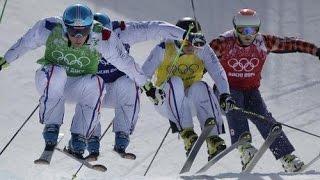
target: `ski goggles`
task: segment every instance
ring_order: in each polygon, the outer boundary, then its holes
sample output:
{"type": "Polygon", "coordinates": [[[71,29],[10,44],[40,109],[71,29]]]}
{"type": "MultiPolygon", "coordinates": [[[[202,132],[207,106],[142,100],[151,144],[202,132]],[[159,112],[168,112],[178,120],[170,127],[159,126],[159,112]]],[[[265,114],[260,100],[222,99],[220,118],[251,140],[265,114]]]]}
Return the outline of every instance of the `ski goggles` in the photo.
{"type": "Polygon", "coordinates": [[[236,29],[237,33],[240,33],[238,34],[248,36],[250,35],[254,35],[258,33],[259,31],[259,27],[237,27],[236,29]]]}
{"type": "Polygon", "coordinates": [[[88,34],[89,36],[89,34],[91,30],[91,26],[68,26],[66,27],[68,35],[72,37],[79,38],[86,37],[88,34]]]}
{"type": "Polygon", "coordinates": [[[186,40],[182,40],[180,41],[176,40],[174,41],[177,47],[179,48],[183,45],[184,47],[189,46],[191,46],[195,49],[202,49],[204,45],[205,44],[201,42],[197,43],[199,42],[192,44],[190,41],[186,40]]]}

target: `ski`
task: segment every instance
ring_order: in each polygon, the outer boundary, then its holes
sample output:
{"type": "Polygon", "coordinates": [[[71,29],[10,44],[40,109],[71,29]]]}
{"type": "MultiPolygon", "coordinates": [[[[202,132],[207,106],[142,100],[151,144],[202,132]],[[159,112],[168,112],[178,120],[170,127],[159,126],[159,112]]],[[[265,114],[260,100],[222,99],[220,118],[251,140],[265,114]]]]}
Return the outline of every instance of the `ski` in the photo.
{"type": "Polygon", "coordinates": [[[246,173],[250,173],[256,165],[257,163],[261,158],[266,151],[274,141],[279,135],[281,132],[282,128],[280,124],[277,124],[273,126],[268,136],[262,145],[254,156],[249,163],[241,168],[244,170],[241,172],[246,173]]]}
{"type": "Polygon", "coordinates": [[[115,150],[113,151],[118,154],[121,158],[127,159],[134,160],[136,159],[136,155],[132,153],[123,152],[119,152],[115,150]]]}
{"type": "Polygon", "coordinates": [[[84,158],[87,162],[91,162],[96,161],[98,160],[98,156],[90,154],[84,158]]]}
{"type": "Polygon", "coordinates": [[[204,165],[201,169],[196,172],[197,173],[202,173],[206,171],[212,166],[215,164],[221,159],[229,153],[238,147],[238,146],[250,141],[251,141],[251,137],[250,133],[244,133],[244,134],[240,136],[239,140],[218,154],[204,165]]]}
{"type": "Polygon", "coordinates": [[[303,172],[307,169],[317,161],[320,159],[320,152],[318,155],[311,160],[306,164],[302,166],[302,168],[298,171],[296,172],[299,173],[303,172]]]}
{"type": "Polygon", "coordinates": [[[71,154],[70,154],[66,148],[65,146],[63,149],[61,149],[57,147],[54,149],[60,152],[77,161],[87,167],[87,168],[102,172],[108,171],[107,170],[106,166],[100,164],[96,164],[94,165],[86,161],[87,160],[77,158],[71,154]]]}
{"type": "MultiPolygon", "coordinates": [[[[41,155],[39,159],[34,160],[34,164],[36,164],[49,165],[51,161],[54,151],[55,150],[50,151],[52,150],[48,151],[50,150],[44,150],[41,155]]],[[[65,134],[60,133],[58,136],[57,144],[56,147],[59,144],[62,139],[64,135],[65,134]]]]}
{"type": "Polygon", "coordinates": [[[194,161],[196,156],[205,140],[211,131],[215,126],[216,125],[214,119],[212,118],[208,118],[205,123],[204,128],[201,133],[197,140],[193,146],[179,174],[181,174],[189,171],[190,170],[192,165],[194,161]]]}

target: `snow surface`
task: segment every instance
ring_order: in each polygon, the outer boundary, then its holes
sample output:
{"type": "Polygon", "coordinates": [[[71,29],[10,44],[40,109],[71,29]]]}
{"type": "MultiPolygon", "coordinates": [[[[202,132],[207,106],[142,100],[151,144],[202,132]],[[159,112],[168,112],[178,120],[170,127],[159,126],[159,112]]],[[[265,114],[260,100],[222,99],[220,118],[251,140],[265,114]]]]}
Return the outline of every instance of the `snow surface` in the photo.
{"type": "MultiPolygon", "coordinates": [[[[320,162],[315,163],[307,172],[299,174],[284,174],[280,164],[273,157],[269,150],[251,174],[239,174],[241,167],[238,153],[233,152],[201,176],[192,174],[205,163],[207,158],[205,145],[201,150],[190,173],[180,176],[178,174],[185,159],[182,140],[175,134],[169,134],[146,177],[142,177],[169,125],[167,120],[155,112],[153,107],[143,94],[140,117],[135,132],[131,137],[131,143],[128,150],[136,153],[137,157],[135,161],[122,159],[112,152],[114,141],[114,135],[110,130],[102,140],[101,155],[98,163],[104,164],[109,168],[106,173],[95,172],[84,167],[78,174],[78,179],[226,179],[300,179],[320,179],[320,162]]],[[[317,58],[310,55],[293,53],[284,55],[270,55],[264,70],[261,90],[269,109],[277,120],[316,134],[320,134],[319,108],[320,104],[319,92],[320,75],[320,64],[317,58]]],[[[93,10],[107,12],[112,19],[137,20],[163,20],[173,23],[179,18],[185,16],[192,16],[190,0],[93,0],[89,1],[61,0],[57,1],[51,0],[9,0],[0,27],[0,54],[4,54],[7,49],[31,26],[42,17],[61,15],[67,5],[77,2],[87,3],[93,10]]],[[[232,27],[232,17],[236,10],[246,7],[254,8],[260,13],[262,21],[262,32],[290,36],[296,36],[320,45],[318,39],[320,32],[320,1],[316,0],[303,1],[299,0],[238,0],[195,0],[196,14],[208,41],[232,27]]],[[[44,146],[41,134],[43,127],[38,121],[37,111],[15,139],[0,157],[0,179],[70,179],[76,171],[80,164],[58,152],[55,153],[50,166],[33,165],[33,160],[38,157],[44,146]]],[[[43,47],[28,53],[12,64],[7,70],[0,72],[0,148],[2,149],[37,105],[39,96],[35,89],[34,80],[35,71],[39,66],[34,62],[43,55],[43,47]]],[[[307,162],[320,152],[319,139],[297,131],[283,127],[285,132],[296,148],[296,154],[307,162]]],[[[138,62],[142,64],[150,49],[155,45],[156,41],[137,44],[131,52],[138,62]]],[[[66,145],[70,136],[68,131],[75,105],[67,105],[65,119],[61,131],[66,135],[60,145],[66,145]]],[[[113,117],[113,111],[103,109],[102,127],[107,127],[113,117]]],[[[255,127],[251,126],[255,146],[260,147],[262,139],[255,127]]],[[[229,134],[221,135],[230,145],[229,134]]],[[[199,127],[195,118],[196,131],[199,132],[199,127]]],[[[208,82],[212,83],[209,77],[204,77],[208,82]]],[[[0,3],[2,7],[5,0],[1,0],[0,3]]]]}

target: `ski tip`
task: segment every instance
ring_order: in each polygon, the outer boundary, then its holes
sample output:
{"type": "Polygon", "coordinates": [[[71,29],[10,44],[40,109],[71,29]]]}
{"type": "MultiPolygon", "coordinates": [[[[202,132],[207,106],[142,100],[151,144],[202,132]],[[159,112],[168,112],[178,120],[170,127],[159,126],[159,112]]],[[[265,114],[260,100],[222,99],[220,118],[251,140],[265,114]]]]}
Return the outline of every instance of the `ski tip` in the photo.
{"type": "Polygon", "coordinates": [[[181,174],[182,174],[186,172],[187,171],[182,170],[178,173],[181,174]]]}
{"type": "Polygon", "coordinates": [[[195,173],[196,174],[200,174],[206,171],[207,169],[202,168],[195,173]]]}
{"type": "Polygon", "coordinates": [[[42,159],[36,159],[38,160],[34,160],[34,164],[47,165],[51,164],[47,161],[42,159]]]}
{"type": "Polygon", "coordinates": [[[93,165],[92,168],[98,171],[103,172],[107,171],[107,169],[104,165],[96,164],[97,165],[93,165]]]}
{"type": "Polygon", "coordinates": [[[180,170],[179,174],[183,174],[184,173],[189,172],[190,168],[185,165],[184,165],[182,169],[180,170]]]}
{"type": "Polygon", "coordinates": [[[123,156],[121,157],[126,159],[135,160],[136,159],[136,155],[132,153],[126,153],[120,156],[123,156]]]}

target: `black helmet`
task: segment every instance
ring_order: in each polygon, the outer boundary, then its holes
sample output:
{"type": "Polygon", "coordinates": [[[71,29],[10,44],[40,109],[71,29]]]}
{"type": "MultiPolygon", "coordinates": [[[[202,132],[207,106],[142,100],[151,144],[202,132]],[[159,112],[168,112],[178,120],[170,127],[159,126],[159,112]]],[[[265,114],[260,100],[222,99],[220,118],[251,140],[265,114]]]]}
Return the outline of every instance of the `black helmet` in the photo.
{"type": "Polygon", "coordinates": [[[194,24],[194,28],[191,31],[191,32],[196,33],[201,31],[201,27],[199,23],[200,22],[196,22],[193,18],[189,17],[185,17],[183,18],[178,20],[176,24],[176,26],[181,27],[181,28],[186,30],[187,31],[189,27],[189,24],[193,23],[194,24]],[[196,23],[197,23],[197,27],[196,28],[196,23]],[[197,28],[198,26],[198,30],[197,28]]]}

